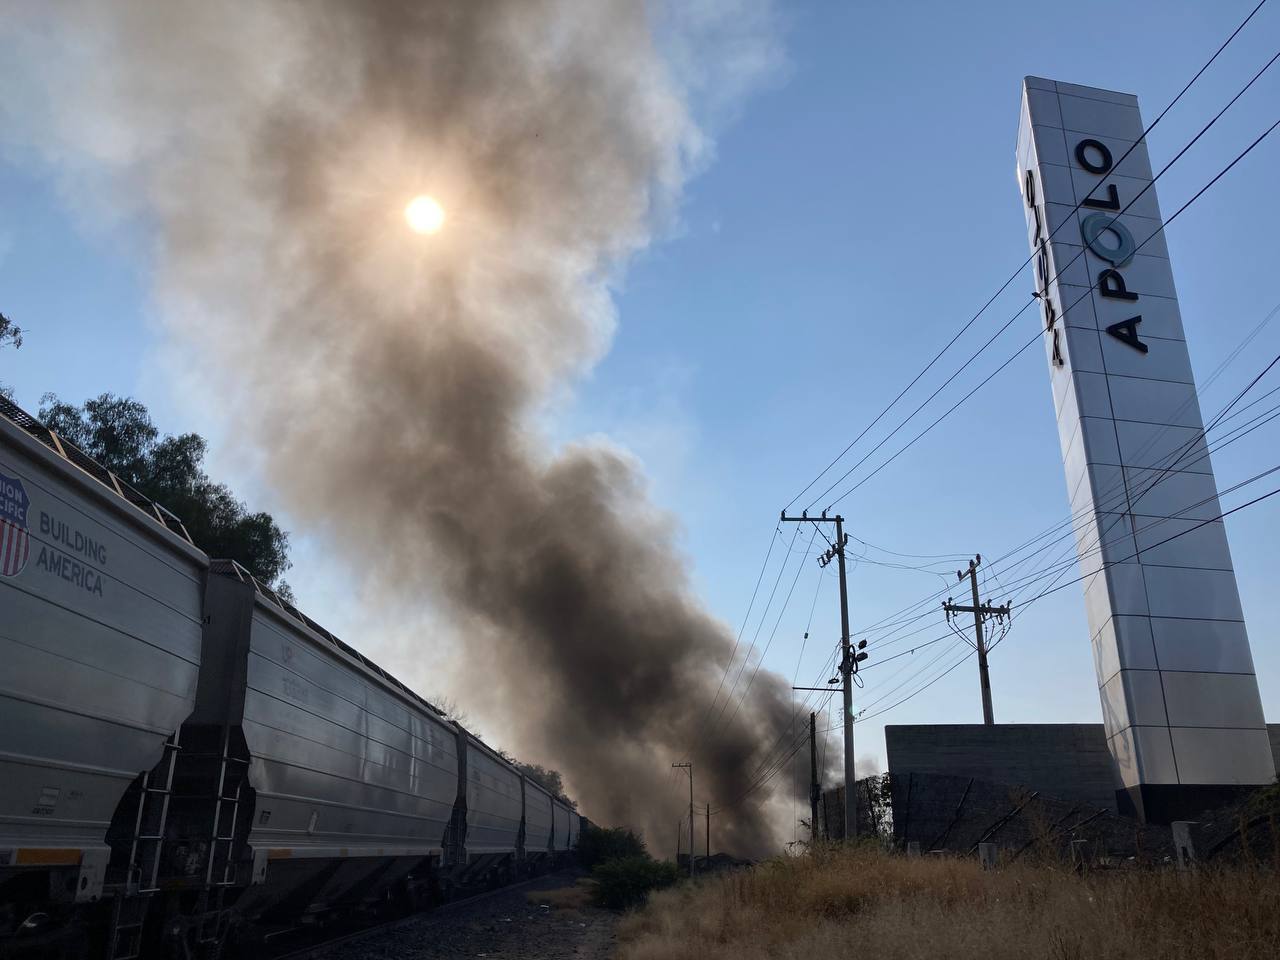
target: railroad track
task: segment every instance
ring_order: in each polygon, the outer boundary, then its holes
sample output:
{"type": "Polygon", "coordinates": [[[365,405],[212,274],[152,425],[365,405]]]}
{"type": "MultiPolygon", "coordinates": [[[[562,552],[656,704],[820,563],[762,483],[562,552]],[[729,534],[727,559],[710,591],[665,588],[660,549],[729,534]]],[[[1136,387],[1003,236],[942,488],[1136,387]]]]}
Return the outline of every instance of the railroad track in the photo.
{"type": "Polygon", "coordinates": [[[443,919],[468,907],[555,877],[562,874],[566,877],[571,875],[570,871],[558,870],[551,873],[507,885],[462,899],[431,907],[397,919],[367,927],[314,944],[310,944],[289,952],[269,954],[270,960],[308,960],[326,956],[338,948],[351,946],[421,921],[425,918],[443,919]]]}

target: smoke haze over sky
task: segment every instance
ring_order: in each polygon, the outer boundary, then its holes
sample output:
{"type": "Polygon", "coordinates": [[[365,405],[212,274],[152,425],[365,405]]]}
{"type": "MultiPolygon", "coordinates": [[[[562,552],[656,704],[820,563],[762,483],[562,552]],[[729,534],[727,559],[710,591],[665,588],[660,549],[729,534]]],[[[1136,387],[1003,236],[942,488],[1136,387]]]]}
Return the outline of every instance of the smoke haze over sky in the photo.
{"type": "MultiPolygon", "coordinates": [[[[587,323],[593,345],[561,362],[562,377],[526,371],[535,390],[526,442],[536,464],[568,442],[604,434],[644,459],[643,487],[680,517],[672,531],[699,599],[736,630],[746,609],[781,506],[850,441],[1026,258],[1024,209],[1012,175],[1020,80],[1026,73],[1134,92],[1151,120],[1255,4],[1080,0],[1065,31],[1059,9],[1014,3],[837,4],[799,1],[782,6],[787,66],[778,73],[778,13],[739,4],[671,3],[620,68],[655,60],[680,117],[667,143],[683,143],[672,177],[651,188],[641,238],[605,272],[612,302],[587,323]],[[1098,41],[1096,26],[1143,41],[1117,50],[1098,41]]],[[[141,17],[124,3],[77,6],[13,1],[0,23],[0,307],[28,330],[22,351],[0,353],[0,375],[31,410],[49,388],[72,400],[107,390],[143,398],[166,431],[198,430],[214,440],[214,475],[289,522],[299,566],[290,575],[305,609],[427,695],[453,690],[435,652],[476,643],[495,624],[447,611],[416,585],[432,581],[409,565],[380,564],[378,578],[354,583],[355,553],[292,507],[333,514],[364,509],[366,474],[347,477],[339,500],[320,507],[282,485],[251,453],[294,439],[294,421],[269,408],[234,409],[224,358],[252,354],[263,334],[234,312],[273,315],[297,294],[275,260],[196,278],[231,309],[212,311],[171,282],[175,268],[143,212],[153,191],[209,190],[157,172],[183,137],[211,152],[206,161],[233,173],[262,146],[244,117],[283,101],[313,114],[349,82],[352,59],[303,69],[300,54],[262,4],[241,6],[235,32],[214,6],[150,4],[157,67],[99,22],[105,9],[141,17]],[[380,579],[396,590],[430,615],[412,623],[378,593],[380,579]],[[236,278],[270,270],[279,274],[249,294],[236,278]]],[[[910,647],[864,629],[956,580],[954,569],[975,552],[992,559],[1070,515],[1044,357],[1026,351],[949,419],[841,505],[862,555],[849,580],[852,625],[872,656],[854,704],[875,713],[902,700],[965,653],[956,637],[879,666],[910,647]],[[927,569],[888,550],[914,555],[955,555],[927,569]]],[[[1202,405],[1216,410],[1248,382],[1250,358],[1280,350],[1278,325],[1209,389],[1205,379],[1272,307],[1278,193],[1266,186],[1275,147],[1269,141],[1167,230],[1202,405]]],[[[1101,712],[1081,594],[1071,587],[1028,607],[991,660],[997,722],[1100,722],[1101,712]]],[[[445,192],[442,183],[401,185],[390,127],[369,122],[360,131],[325,130],[323,150],[359,155],[361,174],[340,184],[385,191],[356,252],[372,263],[381,237],[394,257],[459,247],[463,210],[452,196],[447,231],[413,247],[399,214],[411,191],[445,192]]],[[[1261,508],[1228,518],[1227,527],[1268,717],[1280,713],[1280,647],[1257,632],[1280,616],[1271,568],[1280,514],[1261,508]]],[[[1149,136],[1153,163],[1167,162],[1273,54],[1280,9],[1270,3],[1149,136]]],[[[805,567],[764,665],[801,683],[826,683],[822,665],[840,632],[834,585],[798,547],[779,592],[805,567]]],[[[1186,200],[1273,120],[1280,75],[1274,68],[1159,183],[1166,211],[1186,200]]],[[[980,721],[977,674],[970,661],[888,712],[858,724],[858,754],[883,757],[882,724],[980,721]]],[[[456,699],[490,741],[550,764],[504,734],[523,730],[489,660],[481,689],[456,690],[456,699]]],[[[1036,331],[1024,316],[916,420],[938,416],[1036,331]]],[[[1273,466],[1276,437],[1260,432],[1213,455],[1222,484],[1273,466]]],[[[967,357],[1021,306],[1034,279],[1028,270],[955,347],[967,357]]],[[[667,851],[687,786],[673,778],[656,850],[667,851]]],[[[322,348],[299,336],[274,376],[288,379],[322,348]]],[[[264,229],[252,204],[235,231],[244,262],[264,229]]],[[[762,591],[771,588],[786,551],[775,547],[762,591]]],[[[807,778],[805,754],[777,779],[807,778]]],[[[311,403],[329,403],[317,385],[296,387],[311,403]]],[[[994,578],[982,587],[995,603],[1007,598],[994,578]]],[[[337,363],[361,344],[331,343],[337,363]]],[[[760,635],[762,648],[777,621],[776,602],[760,635]]],[[[939,609],[934,627],[921,641],[948,634],[939,609]]],[[[237,214],[230,197],[198,201],[237,214]]],[[[753,638],[762,605],[757,604],[742,644],[753,638]]],[[[341,97],[324,108],[345,116],[341,97]]]]}
{"type": "MultiPolygon", "coordinates": [[[[55,5],[25,20],[25,49],[51,120],[31,133],[37,146],[63,166],[73,196],[76,176],[101,185],[115,205],[106,214],[141,216],[156,225],[156,291],[162,320],[200,389],[218,398],[296,523],[324,536],[399,610],[412,617],[429,605],[465,638],[450,694],[505,747],[562,771],[569,791],[595,819],[656,829],[672,760],[692,754],[702,791],[721,802],[740,797],[792,718],[788,683],[767,671],[756,677],[744,708],[709,713],[735,639],[692,594],[671,517],[651,505],[637,461],[601,439],[549,449],[536,420],[607,348],[615,321],[611,286],[655,233],[673,222],[682,186],[707,158],[709,141],[690,115],[691,85],[722,114],[773,61],[770,37],[744,34],[741,23],[767,25],[767,11],[750,3],[692,5],[679,12],[630,2],[407,2],[55,5]],[[419,192],[438,198],[449,219],[437,236],[411,235],[400,211],[419,192]],[[706,47],[730,51],[723,73],[690,69],[706,47]],[[69,52],[49,68],[47,44],[69,52]]],[[[763,791],[725,812],[718,829],[725,846],[755,850],[772,845],[763,791]]]]}

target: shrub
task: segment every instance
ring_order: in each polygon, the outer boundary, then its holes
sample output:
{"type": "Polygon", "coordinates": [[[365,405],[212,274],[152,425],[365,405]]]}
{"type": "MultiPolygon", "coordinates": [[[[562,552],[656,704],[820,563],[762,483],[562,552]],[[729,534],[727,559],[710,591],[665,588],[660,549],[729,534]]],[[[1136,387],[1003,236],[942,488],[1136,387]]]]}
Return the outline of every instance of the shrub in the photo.
{"type": "Polygon", "coordinates": [[[596,882],[594,897],[597,905],[612,909],[623,909],[642,905],[650,892],[672,886],[679,878],[679,871],[674,863],[654,860],[646,854],[609,860],[596,866],[591,874],[596,882]]]}
{"type": "Polygon", "coordinates": [[[640,836],[628,828],[619,827],[607,829],[592,825],[582,829],[577,846],[578,856],[582,865],[588,869],[615,859],[639,857],[649,857],[644,842],[640,836]]]}

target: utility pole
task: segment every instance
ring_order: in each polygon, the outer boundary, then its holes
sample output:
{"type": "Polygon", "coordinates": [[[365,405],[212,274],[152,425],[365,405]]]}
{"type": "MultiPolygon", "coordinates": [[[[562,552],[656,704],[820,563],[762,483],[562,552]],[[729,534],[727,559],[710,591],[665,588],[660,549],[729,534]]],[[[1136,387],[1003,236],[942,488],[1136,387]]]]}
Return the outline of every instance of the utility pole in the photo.
{"type": "Polygon", "coordinates": [[[817,822],[819,801],[821,793],[821,789],[818,778],[816,740],[816,713],[811,711],[809,725],[809,739],[811,770],[810,797],[811,819],[811,847],[816,846],[818,839],[818,827],[817,822]]]}
{"type": "Polygon", "coordinates": [[[991,616],[1002,622],[1010,616],[1011,604],[996,606],[980,603],[976,571],[981,562],[980,553],[969,563],[967,571],[957,571],[957,577],[961,582],[967,575],[971,582],[972,606],[954,604],[950,597],[942,604],[949,624],[953,615],[963,612],[970,612],[974,615],[975,631],[975,640],[971,645],[977,650],[984,724],[988,726],[994,725],[992,701],[986,644],[984,634],[984,619],[991,616]]]}
{"type": "Polygon", "coordinates": [[[690,798],[689,805],[689,869],[690,877],[694,877],[694,819],[695,815],[693,795],[693,780],[692,765],[689,761],[681,763],[673,763],[671,767],[685,769],[689,777],[690,798]]]}
{"type": "Polygon", "coordinates": [[[844,773],[846,788],[844,792],[845,840],[857,839],[856,790],[849,787],[856,783],[853,736],[852,676],[857,670],[857,664],[868,657],[860,651],[867,645],[865,640],[860,642],[857,654],[851,649],[847,589],[845,553],[848,537],[843,531],[843,518],[840,514],[828,519],[825,509],[820,518],[809,518],[805,510],[800,517],[788,517],[784,510],[781,514],[781,522],[835,523],[836,540],[819,558],[820,566],[825,567],[834,559],[838,561],[841,616],[841,655],[840,673],[843,684],[844,773]]]}
{"type": "Polygon", "coordinates": [[[706,854],[707,864],[709,867],[710,859],[710,818],[711,814],[709,801],[706,806],[706,854]]]}

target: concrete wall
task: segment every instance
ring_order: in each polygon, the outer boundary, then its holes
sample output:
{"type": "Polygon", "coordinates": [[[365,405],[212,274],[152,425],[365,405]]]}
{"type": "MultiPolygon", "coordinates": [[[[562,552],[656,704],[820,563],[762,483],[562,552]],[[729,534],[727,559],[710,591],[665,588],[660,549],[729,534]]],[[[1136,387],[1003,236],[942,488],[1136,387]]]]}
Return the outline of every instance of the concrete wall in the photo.
{"type": "MultiPolygon", "coordinates": [[[[894,834],[899,843],[919,842],[923,848],[970,852],[978,841],[998,842],[1009,852],[1018,853],[1045,836],[1060,845],[1079,838],[1089,840],[1095,855],[1161,857],[1172,850],[1166,826],[1136,826],[1133,820],[1117,816],[1113,768],[1102,724],[1010,724],[987,727],[980,725],[898,725],[885,728],[892,796],[894,834]],[[1019,787],[1039,793],[1032,800],[1019,787]]],[[[1272,748],[1280,767],[1280,724],[1268,728],[1272,748]]],[[[1222,823],[1236,822],[1229,816],[1222,823]]]]}
{"type": "Polygon", "coordinates": [[[979,724],[956,725],[892,725],[885,728],[888,769],[894,777],[911,773],[975,778],[988,782],[1024,786],[1062,800],[1081,802],[1105,809],[1114,809],[1116,784],[1102,724],[1002,724],[989,727],[979,724]]]}
{"type": "Polygon", "coordinates": [[[1169,827],[1141,825],[1114,812],[1078,801],[1061,800],[1020,788],[972,778],[917,773],[891,778],[894,838],[900,847],[912,842],[920,843],[922,851],[944,850],[971,856],[980,842],[996,843],[1003,858],[1016,858],[1034,848],[1066,858],[1072,841],[1086,841],[1090,857],[1160,859],[1173,852],[1169,827]]]}
{"type": "MultiPolygon", "coordinates": [[[[991,782],[1024,786],[1052,797],[1114,810],[1116,784],[1102,724],[1000,724],[990,727],[978,724],[947,725],[890,725],[885,728],[888,771],[896,776],[911,773],[975,778],[991,782]]],[[[1280,768],[1280,724],[1268,724],[1272,751],[1280,768]]]]}

